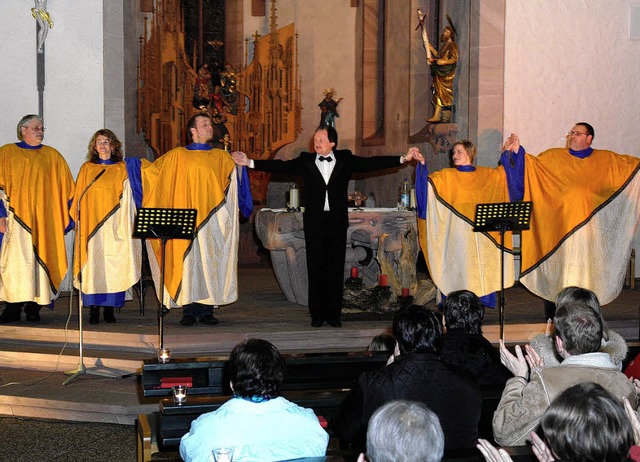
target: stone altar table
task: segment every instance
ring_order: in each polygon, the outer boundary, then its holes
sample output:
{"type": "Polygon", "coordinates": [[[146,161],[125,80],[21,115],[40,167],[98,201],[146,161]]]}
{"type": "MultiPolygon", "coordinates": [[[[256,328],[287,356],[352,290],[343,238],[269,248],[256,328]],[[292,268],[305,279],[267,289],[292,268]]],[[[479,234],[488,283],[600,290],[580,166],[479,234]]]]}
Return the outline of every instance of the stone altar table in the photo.
{"type": "MultiPolygon", "coordinates": [[[[410,229],[417,237],[416,215],[414,211],[405,211],[392,208],[366,208],[361,211],[349,210],[349,227],[347,231],[347,242],[344,279],[349,278],[351,267],[357,267],[365,286],[376,285],[380,267],[378,263],[373,257],[377,254],[379,236],[385,233],[389,235],[385,241],[385,255],[389,261],[398,261],[402,248],[402,235],[410,229]]],[[[288,212],[284,209],[274,209],[264,208],[257,213],[255,218],[256,232],[265,247],[269,250],[275,274],[281,289],[289,301],[304,305],[308,305],[308,287],[305,245],[303,226],[303,212],[288,212]]],[[[417,245],[412,259],[417,260],[417,245]]]]}

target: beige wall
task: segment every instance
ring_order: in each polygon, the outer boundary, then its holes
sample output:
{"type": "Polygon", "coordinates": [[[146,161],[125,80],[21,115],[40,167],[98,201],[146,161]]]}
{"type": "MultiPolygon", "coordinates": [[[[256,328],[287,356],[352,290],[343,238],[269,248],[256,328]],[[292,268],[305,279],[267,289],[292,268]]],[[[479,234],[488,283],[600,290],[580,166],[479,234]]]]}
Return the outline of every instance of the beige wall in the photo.
{"type": "MultiPolygon", "coordinates": [[[[54,23],[45,42],[46,60],[46,83],[44,95],[44,112],[46,131],[44,142],[58,149],[65,157],[75,176],[86,155],[88,142],[92,134],[104,125],[103,32],[102,13],[103,0],[83,0],[81,9],[76,2],[48,1],[48,8],[54,23]]],[[[23,0],[1,0],[0,6],[0,61],[2,68],[0,75],[0,104],[2,111],[0,122],[0,144],[16,141],[15,127],[20,118],[27,113],[38,113],[38,97],[36,83],[36,54],[35,23],[30,10],[34,3],[23,0]]]]}
{"type": "Polygon", "coordinates": [[[640,155],[640,112],[637,105],[640,100],[640,86],[637,81],[640,74],[640,41],[628,39],[629,5],[634,2],[626,0],[507,0],[506,5],[506,18],[504,135],[514,131],[519,134],[523,145],[533,154],[553,146],[564,146],[566,132],[578,121],[589,121],[597,131],[593,146],[640,155]]]}

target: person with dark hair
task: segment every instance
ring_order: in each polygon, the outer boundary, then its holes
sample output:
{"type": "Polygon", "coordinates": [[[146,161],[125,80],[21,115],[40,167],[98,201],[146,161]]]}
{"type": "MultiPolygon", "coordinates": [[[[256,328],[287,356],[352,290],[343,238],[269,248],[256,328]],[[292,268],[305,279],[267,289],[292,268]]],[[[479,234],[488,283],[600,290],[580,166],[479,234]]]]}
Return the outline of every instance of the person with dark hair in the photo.
{"type": "Polygon", "coordinates": [[[387,403],[380,407],[372,416],[369,422],[367,432],[366,455],[361,453],[357,462],[438,462],[443,458],[445,438],[437,415],[425,405],[419,402],[400,400],[396,400],[387,403]]]}
{"type": "Polygon", "coordinates": [[[593,291],[602,305],[608,304],[618,296],[622,288],[634,237],[640,218],[640,158],[592,147],[594,128],[586,122],[578,122],[567,133],[567,147],[550,149],[536,156],[526,154],[516,134],[511,134],[504,144],[501,162],[507,173],[511,199],[533,201],[530,230],[521,236],[521,263],[520,280],[527,289],[546,300],[545,311],[547,318],[553,318],[553,300],[564,287],[577,286],[593,291]],[[610,233],[615,229],[615,239],[610,233]]]}
{"type": "Polygon", "coordinates": [[[312,327],[322,327],[325,322],[334,327],[342,327],[341,316],[345,275],[346,234],[348,227],[348,184],[354,172],[365,172],[394,167],[414,159],[424,163],[424,159],[417,148],[410,148],[404,156],[378,156],[365,158],[353,155],[350,150],[337,150],[338,134],[331,125],[317,128],[314,134],[314,153],[302,152],[299,157],[288,161],[274,160],[250,160],[244,152],[233,152],[233,159],[237,164],[261,171],[301,175],[304,186],[304,205],[303,224],[305,239],[307,271],[308,275],[308,302],[312,327]]]}
{"type": "MultiPolygon", "coordinates": [[[[500,167],[494,168],[473,166],[477,151],[475,146],[470,140],[460,140],[452,146],[452,158],[453,168],[446,168],[429,174],[426,165],[418,165],[416,173],[416,191],[419,243],[429,267],[429,272],[437,288],[445,296],[459,290],[468,290],[479,296],[485,306],[496,307],[496,293],[502,286],[500,236],[497,232],[475,232],[474,227],[477,204],[509,202],[510,199],[504,169],[500,167]]],[[[511,287],[514,283],[514,258],[511,242],[511,232],[506,232],[504,243],[504,287],[511,287]]]]}
{"type": "MultiPolygon", "coordinates": [[[[621,369],[622,363],[626,357],[628,351],[628,347],[623,337],[608,328],[602,314],[601,306],[597,297],[592,291],[578,287],[572,286],[563,289],[556,297],[556,306],[560,307],[575,301],[583,301],[595,311],[600,316],[603,328],[602,343],[599,351],[607,353],[611,356],[612,361],[621,369]]],[[[539,334],[534,337],[530,343],[531,347],[538,353],[545,367],[559,365],[562,359],[557,353],[553,345],[553,340],[549,335],[543,334],[539,334]]]]}
{"type": "Polygon", "coordinates": [[[237,255],[239,236],[239,221],[238,208],[247,217],[251,214],[252,206],[247,170],[237,171],[229,153],[220,149],[213,148],[208,144],[214,133],[209,113],[197,113],[187,123],[187,135],[191,144],[171,150],[143,169],[145,185],[143,207],[162,208],[197,209],[194,241],[179,239],[167,240],[165,258],[165,291],[161,286],[161,246],[159,238],[148,240],[149,260],[157,295],[167,307],[180,306],[184,307],[181,325],[190,326],[198,322],[208,325],[216,325],[218,321],[213,314],[214,307],[232,303],[237,300],[237,255]]]}
{"type": "Polygon", "coordinates": [[[373,352],[387,352],[392,353],[395,348],[396,342],[393,336],[389,334],[383,333],[375,336],[368,347],[368,351],[373,352]]]}
{"type": "Polygon", "coordinates": [[[39,322],[41,306],[50,306],[59,294],[59,289],[68,268],[64,235],[73,225],[69,213],[69,204],[73,195],[74,183],[70,170],[64,158],[56,149],[42,144],[45,132],[42,116],[30,114],[23,117],[17,124],[17,135],[20,142],[3,145],[0,149],[0,234],[2,264],[0,268],[0,299],[7,302],[0,319],[1,323],[20,321],[23,308],[28,322],[39,322]]]}
{"type": "Polygon", "coordinates": [[[343,443],[350,443],[355,451],[364,451],[367,424],[375,411],[386,402],[399,399],[422,402],[439,417],[445,437],[445,449],[459,449],[475,447],[482,402],[479,390],[462,370],[446,364],[441,360],[442,338],[440,322],[434,313],[422,306],[413,305],[399,311],[393,319],[393,334],[397,343],[395,360],[380,370],[363,373],[332,417],[332,428],[343,443]]]}
{"type": "Polygon", "coordinates": [[[443,337],[444,345],[442,353],[443,360],[447,363],[460,367],[476,380],[479,387],[502,387],[511,376],[510,371],[501,363],[498,351],[482,334],[482,322],[484,314],[484,307],[480,300],[472,291],[460,290],[452,293],[446,298],[443,307],[443,315],[445,330],[443,337]]]}
{"type": "Polygon", "coordinates": [[[322,428],[313,410],[303,408],[289,401],[280,395],[280,389],[285,373],[285,361],[275,346],[266,340],[249,339],[234,347],[229,358],[229,374],[233,397],[215,411],[202,415],[192,422],[190,431],[181,438],[180,454],[185,462],[209,462],[213,448],[226,447],[234,448],[234,460],[250,462],[262,462],[277,461],[307,457],[325,456],[329,436],[322,428]]]}
{"type": "Polygon", "coordinates": [[[128,159],[129,165],[123,161],[122,144],[110,129],[101,129],[94,133],[89,143],[86,163],[82,165],[77,177],[74,198],[71,207],[72,218],[78,223],[78,200],[80,200],[80,215],[79,232],[74,250],[74,286],[79,289],[79,278],[82,277],[82,305],[89,308],[89,324],[99,324],[100,307],[103,307],[104,322],[115,323],[114,309],[124,305],[126,291],[140,279],[141,257],[141,240],[132,238],[136,209],[141,205],[142,191],[129,181],[129,175],[136,175],[140,168],[138,159],[128,159]]]}
{"type": "Polygon", "coordinates": [[[539,424],[543,413],[554,399],[567,389],[581,383],[596,382],[620,400],[626,397],[635,408],[637,401],[635,387],[613,362],[610,355],[600,351],[603,330],[600,316],[585,301],[577,301],[558,307],[555,319],[556,332],[555,339],[555,346],[563,361],[556,367],[541,367],[540,358],[530,346],[526,346],[527,358],[525,358],[520,347],[516,345],[516,355],[511,354],[501,341],[500,352],[503,363],[512,371],[514,377],[508,380],[493,419],[493,426],[495,441],[505,446],[524,445],[530,433],[539,424]]]}
{"type": "MultiPolygon", "coordinates": [[[[537,433],[531,432],[534,453],[539,461],[588,462],[625,462],[629,460],[630,450],[634,444],[634,435],[631,423],[622,403],[613,395],[597,383],[589,382],[572,386],[559,395],[551,404],[544,413],[537,433]]],[[[478,446],[488,462],[506,462],[511,460],[507,454],[492,447],[488,441],[481,441],[478,446]]]]}

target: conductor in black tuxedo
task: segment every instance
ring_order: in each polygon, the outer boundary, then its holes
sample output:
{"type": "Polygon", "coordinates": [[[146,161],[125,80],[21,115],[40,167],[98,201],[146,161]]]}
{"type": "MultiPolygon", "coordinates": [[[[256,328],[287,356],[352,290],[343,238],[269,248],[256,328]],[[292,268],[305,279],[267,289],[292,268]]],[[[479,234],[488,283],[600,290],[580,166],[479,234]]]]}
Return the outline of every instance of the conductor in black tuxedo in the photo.
{"type": "Polygon", "coordinates": [[[353,155],[351,151],[335,149],[339,138],[334,127],[319,127],[314,134],[314,153],[302,152],[299,157],[288,161],[274,160],[251,160],[242,152],[235,152],[231,155],[236,164],[266,172],[294,174],[301,176],[304,184],[304,204],[303,225],[305,236],[307,268],[308,272],[308,301],[312,327],[321,327],[325,322],[334,327],[341,327],[341,315],[343,296],[343,286],[346,244],[346,233],[348,226],[348,184],[353,173],[365,172],[394,167],[414,159],[424,162],[424,158],[416,147],[412,148],[403,156],[381,156],[365,158],[353,155]]]}

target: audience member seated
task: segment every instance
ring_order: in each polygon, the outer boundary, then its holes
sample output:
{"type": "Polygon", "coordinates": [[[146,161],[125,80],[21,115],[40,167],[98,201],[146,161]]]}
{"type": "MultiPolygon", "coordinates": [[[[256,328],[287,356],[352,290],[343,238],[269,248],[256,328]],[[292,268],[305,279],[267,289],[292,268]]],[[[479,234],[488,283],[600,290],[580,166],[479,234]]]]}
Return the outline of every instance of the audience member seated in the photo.
{"type": "Polygon", "coordinates": [[[370,419],[367,432],[366,455],[361,453],[357,462],[441,462],[444,450],[444,435],[438,417],[422,403],[398,400],[389,402],[379,408],[370,419]]]}
{"type": "MultiPolygon", "coordinates": [[[[599,351],[607,353],[611,356],[612,360],[618,367],[621,371],[622,363],[626,357],[628,351],[628,347],[624,339],[617,333],[608,329],[603,317],[601,307],[597,296],[590,290],[578,287],[572,286],[564,289],[558,294],[555,303],[558,308],[569,303],[577,301],[584,301],[600,316],[603,327],[603,337],[601,346],[599,351]]],[[[560,364],[562,358],[559,357],[554,347],[552,338],[548,335],[541,334],[534,337],[530,344],[542,359],[545,366],[554,366],[560,364]]]]}
{"type": "Polygon", "coordinates": [[[379,334],[373,338],[368,348],[368,352],[384,352],[393,353],[395,346],[395,340],[392,335],[383,333],[384,334],[379,334]]]}
{"type": "Polygon", "coordinates": [[[443,345],[442,355],[445,362],[462,368],[475,379],[480,387],[503,387],[512,374],[500,361],[500,356],[497,350],[487,339],[482,336],[482,322],[484,315],[484,307],[479,299],[472,291],[461,290],[450,293],[443,304],[443,312],[445,331],[443,338],[443,345]]]}
{"type": "Polygon", "coordinates": [[[250,339],[234,347],[229,358],[229,376],[234,396],[217,410],[201,416],[192,423],[190,432],[183,436],[180,446],[180,454],[186,462],[209,462],[213,448],[234,447],[234,460],[263,462],[276,461],[306,457],[317,457],[325,455],[329,437],[320,425],[318,419],[312,410],[303,408],[279,396],[285,370],[285,360],[272,343],[259,339],[250,339]]]}
{"type": "Polygon", "coordinates": [[[479,391],[471,379],[462,370],[446,364],[441,360],[442,338],[440,322],[434,313],[424,307],[414,305],[399,311],[393,319],[393,334],[396,340],[395,360],[380,370],[365,372],[359,377],[358,381],[338,408],[332,419],[332,428],[343,444],[349,443],[355,451],[364,451],[367,425],[374,412],[382,405],[392,400],[401,399],[422,402],[438,416],[444,432],[446,449],[463,449],[475,446],[482,403],[479,391]]]}
{"type": "MultiPolygon", "coordinates": [[[[530,433],[533,444],[533,451],[537,459],[542,462],[562,461],[567,462],[625,462],[629,460],[630,451],[634,443],[634,436],[630,420],[621,402],[601,386],[592,382],[575,385],[567,389],[557,397],[545,412],[540,422],[539,435],[534,432],[530,433]]],[[[487,440],[479,440],[478,447],[488,462],[506,462],[512,460],[505,451],[494,449],[487,440]]]]}
{"type": "Polygon", "coordinates": [[[601,317],[583,301],[566,304],[558,308],[555,318],[555,346],[563,361],[557,367],[542,367],[540,358],[530,345],[526,346],[527,357],[524,356],[520,347],[516,346],[516,356],[510,353],[501,340],[500,353],[502,361],[513,373],[514,377],[508,380],[493,419],[493,426],[495,441],[504,446],[524,445],[531,431],[536,427],[550,403],[564,391],[574,385],[595,381],[621,401],[624,397],[628,398],[632,405],[636,407],[636,393],[634,385],[621,373],[609,354],[598,351],[601,345],[603,327],[601,317]]]}

